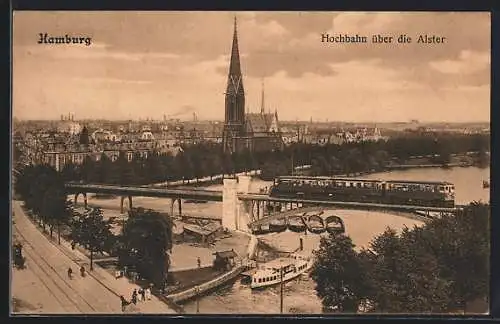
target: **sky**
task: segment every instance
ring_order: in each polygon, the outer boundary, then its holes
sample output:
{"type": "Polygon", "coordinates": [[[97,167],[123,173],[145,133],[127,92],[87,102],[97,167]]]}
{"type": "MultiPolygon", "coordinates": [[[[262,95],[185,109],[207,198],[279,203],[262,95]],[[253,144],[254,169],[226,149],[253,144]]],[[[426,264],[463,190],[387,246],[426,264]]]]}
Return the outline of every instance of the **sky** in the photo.
{"type": "Polygon", "coordinates": [[[171,118],[192,119],[195,112],[199,119],[224,119],[224,100],[235,15],[238,23],[238,37],[246,98],[247,112],[260,111],[261,89],[264,83],[266,110],[277,110],[280,120],[346,121],[359,122],[419,121],[460,122],[490,121],[490,13],[277,12],[37,12],[22,11],[13,14],[13,116],[19,119],[59,119],[61,114],[74,113],[75,119],[98,118],[108,119],[171,118]],[[350,44],[321,42],[321,34],[370,36],[377,34],[397,37],[403,33],[413,38],[412,44],[350,44]],[[40,33],[57,36],[91,37],[91,44],[38,44],[40,33]],[[447,37],[444,44],[417,44],[416,39],[422,34],[447,37]]]}

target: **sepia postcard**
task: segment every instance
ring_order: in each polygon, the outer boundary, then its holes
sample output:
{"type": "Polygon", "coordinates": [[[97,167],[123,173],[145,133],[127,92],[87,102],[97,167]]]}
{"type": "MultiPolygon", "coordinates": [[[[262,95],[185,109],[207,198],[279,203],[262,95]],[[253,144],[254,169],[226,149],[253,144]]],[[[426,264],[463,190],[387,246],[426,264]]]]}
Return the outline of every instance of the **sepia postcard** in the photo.
{"type": "Polygon", "coordinates": [[[490,13],[480,12],[208,12],[171,11],[123,12],[13,11],[12,72],[13,76],[11,303],[11,315],[90,314],[134,315],[247,314],[442,314],[489,314],[490,256],[490,13]]]}

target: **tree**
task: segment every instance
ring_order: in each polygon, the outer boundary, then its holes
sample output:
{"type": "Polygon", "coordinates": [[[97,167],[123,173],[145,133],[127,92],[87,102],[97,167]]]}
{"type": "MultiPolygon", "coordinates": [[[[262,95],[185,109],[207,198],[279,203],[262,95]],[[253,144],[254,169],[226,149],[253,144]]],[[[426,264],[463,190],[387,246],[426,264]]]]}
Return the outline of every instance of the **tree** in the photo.
{"type": "Polygon", "coordinates": [[[222,166],[222,170],[224,175],[234,175],[235,165],[234,167],[233,161],[231,157],[231,154],[223,153],[222,158],[221,156],[222,166]]]}
{"type": "Polygon", "coordinates": [[[42,203],[41,214],[50,227],[50,236],[52,237],[54,228],[57,228],[58,240],[58,244],[60,244],[60,225],[68,223],[72,215],[71,210],[71,203],[67,199],[67,195],[65,191],[64,184],[62,177],[58,174],[57,180],[56,178],[53,184],[45,189],[41,194],[43,198],[42,203]]]}
{"type": "Polygon", "coordinates": [[[351,239],[343,234],[331,234],[326,237],[321,238],[319,250],[315,253],[316,259],[311,272],[311,277],[316,283],[316,290],[318,295],[321,299],[324,307],[336,310],[340,312],[357,312],[359,304],[365,297],[367,293],[367,286],[363,280],[363,269],[351,239]]]}
{"type": "Polygon", "coordinates": [[[120,265],[135,268],[138,273],[143,277],[152,281],[159,287],[163,287],[164,285],[170,263],[170,258],[168,253],[172,248],[172,235],[173,221],[169,216],[165,216],[155,211],[140,208],[129,211],[129,217],[123,228],[121,239],[122,248],[119,254],[119,261],[120,265]]]}
{"type": "Polygon", "coordinates": [[[428,235],[429,246],[439,262],[439,273],[441,277],[446,278],[451,282],[450,291],[451,295],[449,309],[464,309],[467,302],[488,296],[489,288],[489,268],[490,242],[489,235],[490,207],[486,204],[474,202],[455,215],[446,215],[429,223],[424,227],[428,235]]]}
{"type": "Polygon", "coordinates": [[[92,159],[90,156],[86,156],[84,159],[83,163],[79,166],[81,179],[85,182],[92,182],[93,180],[93,176],[95,172],[96,168],[96,162],[92,161],[92,159]]]}
{"type": "Polygon", "coordinates": [[[437,276],[439,269],[438,259],[427,249],[425,230],[417,227],[412,230],[404,229],[400,237],[394,230],[388,229],[370,244],[371,251],[375,256],[371,276],[372,294],[370,298],[374,303],[374,308],[379,312],[402,313],[417,313],[445,312],[449,301],[449,288],[450,283],[447,279],[437,276]]]}
{"type": "Polygon", "coordinates": [[[64,181],[73,181],[78,180],[79,176],[76,170],[76,167],[72,162],[65,164],[61,172],[64,181]]]}
{"type": "Polygon", "coordinates": [[[111,222],[108,220],[104,220],[103,214],[101,208],[94,208],[86,212],[82,213],[76,212],[71,223],[71,231],[70,238],[72,242],[81,245],[90,252],[90,270],[93,270],[93,259],[94,253],[102,253],[112,244],[114,237],[113,233],[111,231],[111,222]]]}
{"type": "Polygon", "coordinates": [[[128,161],[126,155],[125,157],[125,152],[120,152],[118,158],[114,163],[116,167],[116,171],[118,176],[117,183],[122,186],[130,185],[133,183],[134,177],[134,171],[131,165],[128,161]]]}

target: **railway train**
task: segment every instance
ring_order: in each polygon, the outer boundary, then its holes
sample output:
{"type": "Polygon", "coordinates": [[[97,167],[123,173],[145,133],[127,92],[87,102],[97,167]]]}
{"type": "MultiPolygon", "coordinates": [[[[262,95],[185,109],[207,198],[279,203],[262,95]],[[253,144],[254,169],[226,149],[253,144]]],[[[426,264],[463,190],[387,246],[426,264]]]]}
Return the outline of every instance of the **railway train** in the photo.
{"type": "Polygon", "coordinates": [[[448,182],[432,182],[397,180],[392,180],[388,181],[350,178],[320,177],[296,176],[282,176],[274,179],[273,185],[271,186],[269,194],[271,197],[284,198],[298,198],[316,200],[323,200],[388,204],[451,208],[455,208],[455,189],[453,184],[448,182]]]}

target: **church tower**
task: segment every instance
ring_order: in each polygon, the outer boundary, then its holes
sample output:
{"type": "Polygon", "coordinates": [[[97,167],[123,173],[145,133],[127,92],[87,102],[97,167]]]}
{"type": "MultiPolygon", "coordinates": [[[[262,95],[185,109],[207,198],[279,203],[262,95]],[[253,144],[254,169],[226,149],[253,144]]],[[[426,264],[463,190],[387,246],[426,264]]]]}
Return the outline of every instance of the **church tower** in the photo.
{"type": "Polygon", "coordinates": [[[225,95],[225,120],[223,132],[223,146],[224,152],[232,153],[238,150],[238,143],[243,143],[242,139],[238,139],[245,136],[245,96],[241,71],[237,32],[237,22],[235,16],[234,21],[234,30],[230,63],[226,90],[225,95]]]}

